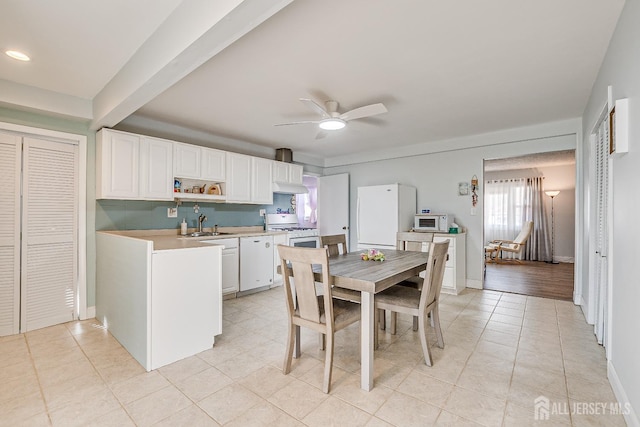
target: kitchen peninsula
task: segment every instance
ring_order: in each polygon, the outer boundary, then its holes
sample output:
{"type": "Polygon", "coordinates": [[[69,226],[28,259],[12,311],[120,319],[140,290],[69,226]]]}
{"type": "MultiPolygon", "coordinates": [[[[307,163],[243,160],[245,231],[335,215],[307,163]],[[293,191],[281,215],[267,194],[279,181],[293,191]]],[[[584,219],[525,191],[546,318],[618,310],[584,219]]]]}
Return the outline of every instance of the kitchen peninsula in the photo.
{"type": "Polygon", "coordinates": [[[222,334],[222,245],[214,244],[217,239],[279,233],[266,233],[259,227],[229,227],[223,235],[200,238],[181,237],[173,230],[103,231],[96,233],[97,266],[96,271],[96,317],[136,360],[148,371],[155,369],[211,348],[217,335],[222,334]]]}

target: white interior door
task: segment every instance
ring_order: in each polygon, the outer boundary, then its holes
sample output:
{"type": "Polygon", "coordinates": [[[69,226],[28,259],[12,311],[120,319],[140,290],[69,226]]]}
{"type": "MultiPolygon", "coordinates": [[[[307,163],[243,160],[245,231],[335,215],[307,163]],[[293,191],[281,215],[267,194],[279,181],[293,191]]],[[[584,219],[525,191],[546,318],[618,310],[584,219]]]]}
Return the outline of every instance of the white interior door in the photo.
{"type": "Polygon", "coordinates": [[[596,205],[595,214],[595,235],[594,262],[595,266],[594,273],[591,279],[595,282],[592,288],[594,292],[592,296],[594,305],[594,329],[596,337],[599,343],[606,347],[608,339],[607,332],[607,320],[609,316],[608,310],[609,286],[608,256],[609,250],[609,215],[610,191],[609,168],[610,164],[609,157],[609,123],[607,113],[598,128],[595,140],[595,196],[596,205]]]}
{"type": "Polygon", "coordinates": [[[319,177],[317,181],[317,226],[320,235],[325,235],[346,234],[347,245],[349,246],[349,174],[341,174],[319,177]]]}
{"type": "Polygon", "coordinates": [[[2,185],[0,185],[0,199],[2,203],[2,209],[0,209],[0,336],[10,335],[19,333],[20,283],[20,200],[21,144],[21,137],[14,135],[0,132],[0,176],[2,176],[2,185]]]}
{"type": "Polygon", "coordinates": [[[23,332],[73,320],[77,311],[76,300],[78,273],[77,243],[78,239],[78,145],[24,137],[23,148],[22,251],[21,333],[23,332]]]}

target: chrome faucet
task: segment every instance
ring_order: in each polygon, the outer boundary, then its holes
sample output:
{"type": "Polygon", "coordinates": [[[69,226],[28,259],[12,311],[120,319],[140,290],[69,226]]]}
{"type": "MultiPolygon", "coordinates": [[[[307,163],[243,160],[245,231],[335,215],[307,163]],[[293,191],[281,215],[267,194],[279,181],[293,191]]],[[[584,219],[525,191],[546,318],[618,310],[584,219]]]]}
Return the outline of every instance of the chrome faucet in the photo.
{"type": "Polygon", "coordinates": [[[218,233],[218,226],[216,223],[214,226],[214,232],[213,230],[214,235],[217,235],[218,233]]]}
{"type": "Polygon", "coordinates": [[[198,230],[198,232],[202,233],[203,229],[203,224],[206,220],[207,222],[207,217],[205,215],[201,214],[200,214],[198,218],[199,225],[198,230]]]}

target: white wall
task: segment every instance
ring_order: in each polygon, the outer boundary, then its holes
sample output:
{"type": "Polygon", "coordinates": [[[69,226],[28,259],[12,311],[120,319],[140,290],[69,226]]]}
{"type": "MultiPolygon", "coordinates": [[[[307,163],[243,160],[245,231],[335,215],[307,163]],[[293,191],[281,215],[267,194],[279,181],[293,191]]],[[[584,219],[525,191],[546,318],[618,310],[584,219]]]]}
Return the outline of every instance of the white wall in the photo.
{"type": "MultiPolygon", "coordinates": [[[[640,238],[640,223],[634,215],[640,210],[640,192],[637,184],[640,165],[640,65],[640,0],[627,0],[595,83],[583,116],[583,124],[585,160],[588,160],[589,134],[607,100],[607,86],[612,85],[614,99],[629,98],[630,112],[629,129],[630,141],[628,154],[613,159],[613,166],[610,172],[613,188],[612,246],[609,255],[612,269],[611,286],[611,339],[609,345],[609,379],[619,400],[630,403],[634,411],[626,418],[628,425],[640,426],[640,363],[638,359],[640,352],[640,323],[638,315],[638,305],[640,301],[640,287],[638,279],[638,242],[640,238]]],[[[586,280],[582,286],[587,287],[586,280]]]]}
{"type": "MultiPolygon", "coordinates": [[[[428,208],[435,212],[445,212],[454,214],[457,223],[467,229],[467,284],[478,289],[482,286],[484,251],[482,211],[483,213],[482,194],[483,189],[481,183],[477,210],[477,215],[471,215],[471,196],[458,196],[458,182],[470,181],[474,174],[483,182],[483,159],[517,156],[534,153],[574,149],[576,145],[576,136],[579,131],[580,121],[568,121],[558,128],[557,123],[519,130],[512,130],[469,137],[463,140],[449,141],[410,148],[414,153],[410,156],[384,160],[371,160],[367,157],[368,162],[325,168],[325,175],[347,172],[350,176],[350,225],[353,230],[356,224],[355,211],[357,186],[396,183],[416,186],[418,210],[428,208]],[[439,152],[427,152],[431,147],[439,152]],[[415,153],[418,148],[422,149],[422,154],[415,153]]],[[[355,234],[351,239],[351,246],[355,248],[356,238],[355,234]]],[[[376,154],[367,153],[366,157],[376,154]]]]}
{"type": "MultiPolygon", "coordinates": [[[[561,190],[560,194],[554,198],[553,204],[554,216],[554,259],[564,262],[574,262],[575,254],[575,203],[576,171],[575,164],[565,165],[540,167],[533,169],[521,169],[485,172],[484,181],[490,180],[535,177],[544,177],[544,190],[561,190]]],[[[551,199],[545,195],[544,200],[547,213],[547,222],[551,229],[551,199]]]]}

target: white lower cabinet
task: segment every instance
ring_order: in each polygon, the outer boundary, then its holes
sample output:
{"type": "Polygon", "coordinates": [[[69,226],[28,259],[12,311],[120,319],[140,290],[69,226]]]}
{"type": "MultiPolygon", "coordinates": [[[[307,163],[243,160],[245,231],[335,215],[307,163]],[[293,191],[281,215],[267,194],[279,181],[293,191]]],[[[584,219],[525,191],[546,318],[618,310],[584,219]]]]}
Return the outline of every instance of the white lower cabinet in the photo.
{"type": "Polygon", "coordinates": [[[164,250],[154,250],[152,241],[99,232],[96,236],[96,317],[118,341],[147,371],[161,367],[211,348],[214,343],[214,337],[222,333],[221,256],[222,248],[218,246],[164,250]]]}
{"type": "Polygon", "coordinates": [[[212,243],[225,246],[222,252],[222,294],[229,294],[239,292],[239,238],[232,238],[230,239],[221,239],[210,241],[212,243]]]}
{"type": "Polygon", "coordinates": [[[442,286],[442,292],[454,294],[460,293],[466,286],[466,233],[456,234],[439,234],[435,233],[433,242],[440,242],[449,241],[448,255],[448,259],[446,263],[442,286]]]}
{"type": "Polygon", "coordinates": [[[283,279],[282,275],[277,273],[277,268],[280,264],[280,257],[278,251],[278,245],[286,245],[286,234],[273,235],[273,247],[274,267],[274,271],[273,275],[274,279],[273,284],[275,286],[281,285],[283,283],[283,279]]]}

